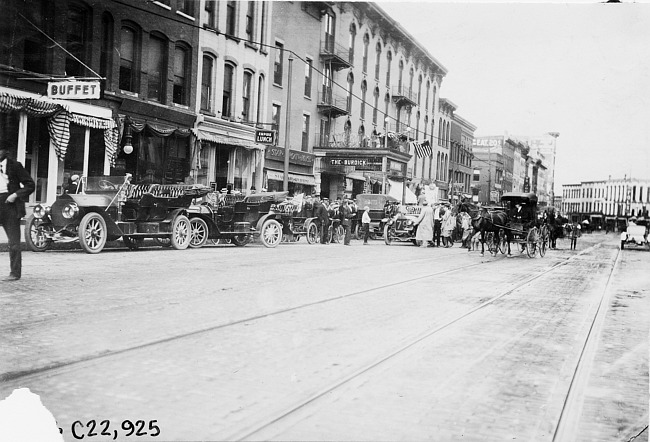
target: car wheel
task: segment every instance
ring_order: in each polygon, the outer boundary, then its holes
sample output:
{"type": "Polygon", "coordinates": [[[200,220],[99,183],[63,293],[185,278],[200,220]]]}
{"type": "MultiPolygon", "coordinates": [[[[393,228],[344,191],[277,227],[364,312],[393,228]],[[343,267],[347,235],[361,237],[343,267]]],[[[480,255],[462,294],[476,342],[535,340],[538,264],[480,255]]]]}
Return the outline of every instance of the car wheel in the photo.
{"type": "Polygon", "coordinates": [[[208,227],[206,223],[203,219],[199,218],[193,218],[190,220],[191,232],[191,239],[188,247],[194,248],[198,248],[203,246],[207,241],[209,235],[209,231],[208,227]]]}
{"type": "Polygon", "coordinates": [[[189,245],[192,238],[191,231],[190,221],[185,215],[180,215],[175,217],[172,223],[172,227],[171,244],[174,249],[181,250],[186,249],[189,245]]]}
{"type": "Polygon", "coordinates": [[[40,219],[35,218],[33,215],[30,215],[27,220],[24,233],[25,235],[25,241],[31,250],[37,252],[42,252],[47,250],[50,248],[52,241],[48,236],[53,230],[49,223],[45,223],[40,219]]]}
{"type": "Polygon", "coordinates": [[[273,219],[268,219],[263,223],[260,234],[260,238],[264,246],[271,248],[275,247],[281,242],[282,238],[282,228],[279,222],[273,219]]]}
{"type": "Polygon", "coordinates": [[[386,245],[390,245],[392,240],[391,235],[391,229],[389,225],[387,223],[384,227],[384,240],[386,245]]]}
{"type": "Polygon", "coordinates": [[[131,250],[136,250],[142,245],[144,240],[141,238],[136,238],[128,236],[125,236],[122,238],[125,245],[127,247],[131,250]]]}
{"type": "Polygon", "coordinates": [[[79,226],[78,233],[80,244],[85,251],[92,254],[99,253],[105,246],[107,239],[107,232],[106,223],[102,216],[94,212],[90,212],[83,217],[79,226]]]}
{"type": "Polygon", "coordinates": [[[360,223],[357,223],[355,226],[354,232],[353,239],[358,240],[360,240],[362,237],[362,228],[360,223]]]}
{"type": "Polygon", "coordinates": [[[238,235],[233,237],[231,242],[235,245],[241,247],[241,246],[245,246],[247,244],[251,241],[251,235],[238,235]]]}
{"type": "Polygon", "coordinates": [[[311,221],[310,221],[307,226],[306,231],[306,237],[308,244],[314,244],[318,242],[319,236],[318,227],[315,222],[311,221]]]}

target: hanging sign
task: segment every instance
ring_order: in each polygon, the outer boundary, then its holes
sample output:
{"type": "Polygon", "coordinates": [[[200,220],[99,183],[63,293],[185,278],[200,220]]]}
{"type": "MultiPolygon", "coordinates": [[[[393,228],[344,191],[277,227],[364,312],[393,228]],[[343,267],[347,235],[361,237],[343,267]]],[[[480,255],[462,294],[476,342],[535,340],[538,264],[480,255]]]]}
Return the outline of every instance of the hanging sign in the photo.
{"type": "Polygon", "coordinates": [[[274,145],[276,140],[276,131],[272,130],[256,130],[255,137],[255,142],[259,144],[274,145]]]}
{"type": "Polygon", "coordinates": [[[100,81],[61,81],[59,82],[52,82],[48,83],[47,94],[48,98],[63,99],[100,99],[100,81]]]}

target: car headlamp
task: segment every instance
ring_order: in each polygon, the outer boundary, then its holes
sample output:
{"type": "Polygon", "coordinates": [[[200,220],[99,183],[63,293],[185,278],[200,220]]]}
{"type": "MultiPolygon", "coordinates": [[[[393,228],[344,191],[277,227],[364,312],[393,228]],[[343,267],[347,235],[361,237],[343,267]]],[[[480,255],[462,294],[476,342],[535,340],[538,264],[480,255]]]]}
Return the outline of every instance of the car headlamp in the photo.
{"type": "Polygon", "coordinates": [[[50,207],[45,205],[43,205],[39,204],[35,206],[33,210],[33,214],[35,218],[40,219],[44,218],[50,211],[50,207]]]}
{"type": "Polygon", "coordinates": [[[79,211],[79,209],[76,203],[68,203],[63,207],[62,212],[62,216],[67,219],[72,219],[79,211]]]}

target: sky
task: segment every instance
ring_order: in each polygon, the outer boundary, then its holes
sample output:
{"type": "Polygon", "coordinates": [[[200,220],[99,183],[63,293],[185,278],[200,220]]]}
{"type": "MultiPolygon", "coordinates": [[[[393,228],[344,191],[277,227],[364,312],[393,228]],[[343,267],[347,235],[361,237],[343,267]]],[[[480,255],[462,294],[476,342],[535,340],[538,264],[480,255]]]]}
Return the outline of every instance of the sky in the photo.
{"type": "Polygon", "coordinates": [[[388,2],[379,0],[377,4],[396,20],[448,70],[441,87],[441,96],[457,105],[456,113],[477,127],[475,135],[515,135],[538,136],[558,131],[555,179],[555,193],[561,192],[561,185],[611,178],[633,177],[650,179],[650,2],[611,4],[589,2],[565,3],[446,3],[430,1],[408,2],[388,2]]]}

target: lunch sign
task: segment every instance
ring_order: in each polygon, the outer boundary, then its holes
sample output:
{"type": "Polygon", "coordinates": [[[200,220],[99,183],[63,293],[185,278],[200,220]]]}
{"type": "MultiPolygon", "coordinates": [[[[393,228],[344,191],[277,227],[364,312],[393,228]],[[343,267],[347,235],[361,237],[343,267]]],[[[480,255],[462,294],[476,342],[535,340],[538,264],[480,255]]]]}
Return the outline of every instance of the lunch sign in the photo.
{"type": "Polygon", "coordinates": [[[255,142],[261,144],[271,145],[275,145],[276,139],[276,131],[272,130],[256,130],[255,137],[255,142]]]}

